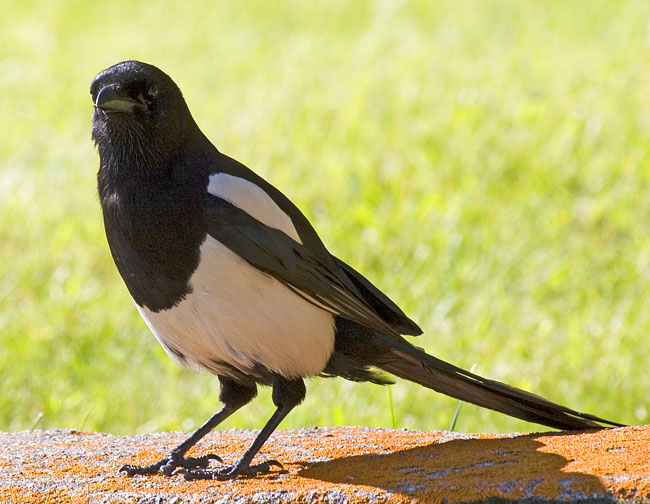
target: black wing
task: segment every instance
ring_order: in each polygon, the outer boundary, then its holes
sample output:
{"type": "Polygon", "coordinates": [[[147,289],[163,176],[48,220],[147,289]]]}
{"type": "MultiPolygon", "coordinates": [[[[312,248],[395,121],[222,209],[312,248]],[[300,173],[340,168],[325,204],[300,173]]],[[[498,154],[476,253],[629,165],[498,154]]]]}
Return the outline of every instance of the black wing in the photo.
{"type": "Polygon", "coordinates": [[[413,321],[389,298],[360,273],[341,260],[335,257],[335,261],[355,285],[366,301],[384,320],[392,325],[400,334],[416,336],[422,334],[421,328],[413,321]]]}
{"type": "Polygon", "coordinates": [[[353,321],[384,334],[397,337],[402,333],[416,332],[420,329],[391,301],[367,280],[346,264],[321,250],[313,251],[290,237],[283,232],[265,225],[234,205],[221,198],[206,194],[204,206],[204,216],[208,234],[256,268],[274,277],[302,297],[334,314],[353,321]]]}

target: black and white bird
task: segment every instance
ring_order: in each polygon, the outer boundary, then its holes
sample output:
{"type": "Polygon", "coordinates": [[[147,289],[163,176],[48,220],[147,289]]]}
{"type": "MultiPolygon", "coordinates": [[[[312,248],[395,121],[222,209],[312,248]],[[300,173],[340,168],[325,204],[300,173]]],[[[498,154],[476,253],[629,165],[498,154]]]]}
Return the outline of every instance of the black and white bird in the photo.
{"type": "Polygon", "coordinates": [[[383,384],[390,383],[380,370],[448,395],[528,421],[560,429],[580,430],[622,425],[588,414],[583,414],[524,391],[479,376],[435,358],[405,340],[402,335],[418,335],[422,331],[399,307],[363,276],[328,251],[307,219],[284,194],[240,163],[218,151],[197,126],[176,83],[157,67],[135,61],[124,61],[102,71],[93,79],[90,90],[94,106],[92,135],[100,155],[98,186],[106,233],[113,259],[142,317],[169,356],[178,365],[217,374],[223,408],[160,461],[148,466],[122,466],[127,475],[183,472],[186,479],[227,479],[270,471],[277,461],[252,464],[254,456],[282,419],[305,398],[304,378],[322,376],[383,384]],[[213,469],[209,464],[218,456],[184,457],[188,450],[219,423],[257,396],[257,384],[272,386],[272,397],[277,409],[249,448],[234,465],[213,469]]]}

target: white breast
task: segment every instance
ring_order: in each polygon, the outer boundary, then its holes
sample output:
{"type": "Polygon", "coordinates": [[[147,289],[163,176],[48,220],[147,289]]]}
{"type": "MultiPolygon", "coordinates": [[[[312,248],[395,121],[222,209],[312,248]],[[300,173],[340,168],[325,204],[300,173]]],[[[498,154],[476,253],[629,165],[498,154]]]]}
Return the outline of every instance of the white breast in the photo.
{"type": "Polygon", "coordinates": [[[218,362],[225,362],[245,372],[257,362],[284,377],[314,376],[323,370],[333,350],[334,342],[334,320],[331,314],[300,297],[275,279],[253,267],[212,237],[208,236],[200,248],[200,264],[191,279],[192,293],[171,309],[155,313],[144,307],[137,306],[145,321],[172,359],[181,365],[223,373],[227,370],[218,367],[218,362]],[[185,359],[178,358],[177,351],[183,355],[185,359]]]}

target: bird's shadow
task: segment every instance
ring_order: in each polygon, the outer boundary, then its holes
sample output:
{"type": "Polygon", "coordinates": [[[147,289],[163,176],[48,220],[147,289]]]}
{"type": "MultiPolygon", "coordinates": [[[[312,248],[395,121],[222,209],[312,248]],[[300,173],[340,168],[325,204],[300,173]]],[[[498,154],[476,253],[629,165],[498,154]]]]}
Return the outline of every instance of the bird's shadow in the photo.
{"type": "Polygon", "coordinates": [[[532,434],[504,439],[460,439],[387,453],[348,456],[322,462],[304,464],[297,474],[305,478],[338,484],[357,485],[379,488],[390,494],[395,494],[422,502],[468,502],[495,498],[501,502],[522,498],[562,500],[573,499],[611,499],[611,495],[596,476],[568,471],[567,464],[571,461],[559,455],[543,451],[546,444],[538,440],[542,435],[532,434]]]}

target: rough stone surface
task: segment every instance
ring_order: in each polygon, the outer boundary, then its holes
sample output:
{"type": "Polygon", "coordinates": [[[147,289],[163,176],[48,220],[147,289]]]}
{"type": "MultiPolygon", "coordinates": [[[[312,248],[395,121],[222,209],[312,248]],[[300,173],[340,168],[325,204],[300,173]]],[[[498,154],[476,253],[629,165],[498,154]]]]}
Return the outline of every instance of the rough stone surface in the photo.
{"type": "MultiPolygon", "coordinates": [[[[42,430],[0,434],[0,503],[138,503],[142,504],[221,503],[385,503],[548,502],[577,500],[583,502],[646,502],[650,495],[650,427],[629,427],[575,434],[549,433],[518,435],[473,435],[445,432],[417,432],[355,428],[302,429],[276,432],[257,457],[279,459],[286,469],[265,476],[224,482],[214,481],[186,482],[179,473],[167,479],[161,475],[131,478],[118,474],[117,468],[126,463],[154,463],[187,435],[177,432],[127,437],[67,430],[42,430]]],[[[235,460],[256,435],[255,431],[212,432],[191,454],[219,453],[228,464],[235,460]]]]}

